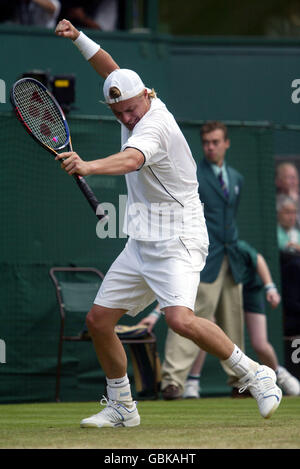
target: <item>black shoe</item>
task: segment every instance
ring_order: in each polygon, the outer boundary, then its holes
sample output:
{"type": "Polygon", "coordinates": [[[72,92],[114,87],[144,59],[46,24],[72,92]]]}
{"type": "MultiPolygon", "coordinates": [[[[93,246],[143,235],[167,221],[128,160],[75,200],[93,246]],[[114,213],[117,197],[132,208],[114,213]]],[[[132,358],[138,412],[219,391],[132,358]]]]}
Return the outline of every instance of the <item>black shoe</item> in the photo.
{"type": "Polygon", "coordinates": [[[182,394],[180,391],[178,386],[170,384],[163,390],[162,391],[162,396],[164,400],[172,400],[181,399],[182,395],[182,394]]]}

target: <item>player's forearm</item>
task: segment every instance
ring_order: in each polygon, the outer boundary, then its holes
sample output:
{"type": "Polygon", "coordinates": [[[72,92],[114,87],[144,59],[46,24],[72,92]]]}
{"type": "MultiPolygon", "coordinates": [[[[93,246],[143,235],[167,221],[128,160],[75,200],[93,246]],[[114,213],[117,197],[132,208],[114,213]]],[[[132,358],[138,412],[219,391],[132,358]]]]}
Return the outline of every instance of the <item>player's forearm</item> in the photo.
{"type": "Polygon", "coordinates": [[[100,45],[75,28],[70,21],[64,19],[58,23],[55,31],[56,35],[67,38],[71,39],[73,43],[78,49],[86,60],[91,64],[98,74],[105,78],[113,71],[119,67],[109,54],[105,50],[101,49],[100,45]]]}
{"type": "Polygon", "coordinates": [[[96,71],[97,73],[105,79],[110,73],[119,67],[108,52],[101,48],[99,44],[86,36],[84,33],[80,32],[74,41],[74,45],[78,48],[85,58],[96,71]]]}
{"type": "Polygon", "coordinates": [[[99,49],[97,53],[89,60],[90,65],[94,68],[97,73],[105,79],[110,73],[116,69],[120,68],[112,58],[109,53],[102,49],[99,49]]]}
{"type": "Polygon", "coordinates": [[[90,175],[124,175],[137,170],[141,167],[144,161],[143,155],[139,152],[141,154],[137,154],[136,151],[131,152],[127,150],[126,151],[118,153],[102,159],[91,161],[88,163],[89,167],[88,170],[90,175]]]}

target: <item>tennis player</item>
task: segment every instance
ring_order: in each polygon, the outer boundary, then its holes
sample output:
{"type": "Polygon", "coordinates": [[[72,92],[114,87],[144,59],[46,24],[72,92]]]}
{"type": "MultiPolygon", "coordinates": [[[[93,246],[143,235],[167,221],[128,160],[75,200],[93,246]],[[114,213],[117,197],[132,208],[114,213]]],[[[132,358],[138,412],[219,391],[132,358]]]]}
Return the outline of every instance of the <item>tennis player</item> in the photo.
{"type": "Polygon", "coordinates": [[[105,80],[103,90],[105,101],[121,125],[122,146],[120,152],[94,161],[84,161],[76,152],[64,152],[56,158],[65,160],[60,164],[68,174],[91,175],[125,175],[128,189],[127,213],[123,230],[130,237],[124,249],[109,269],[87,318],[87,323],[100,364],[106,375],[108,399],[102,402],[106,407],[97,414],[82,420],[81,427],[111,427],[140,425],[140,418],[136,404],[132,398],[130,385],[127,375],[127,363],[125,351],[114,331],[115,326],[125,313],[134,316],[158,299],[168,326],[229,365],[234,371],[242,388],[248,388],[257,401],[261,415],[267,419],[275,411],[281,401],[281,392],[277,385],[274,371],[251,360],[212,322],[195,316],[193,310],[201,271],[204,266],[208,248],[208,237],[201,203],[199,199],[195,163],[188,145],[174,118],[154,92],[146,87],[139,76],[132,70],[120,69],[111,56],[92,40],[77,30],[68,20],[63,20],[57,25],[56,34],[72,40],[84,57],[105,80]]]}

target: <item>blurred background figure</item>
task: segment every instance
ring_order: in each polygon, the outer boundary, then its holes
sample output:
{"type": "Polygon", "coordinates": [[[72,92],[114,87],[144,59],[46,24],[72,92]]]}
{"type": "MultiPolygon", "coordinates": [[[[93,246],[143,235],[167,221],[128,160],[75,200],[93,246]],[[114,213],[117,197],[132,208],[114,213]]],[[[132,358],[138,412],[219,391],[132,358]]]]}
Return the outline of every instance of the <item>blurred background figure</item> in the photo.
{"type": "Polygon", "coordinates": [[[16,2],[15,16],[16,22],[25,25],[34,25],[42,27],[51,28],[55,28],[57,21],[61,8],[61,2],[58,0],[19,0],[16,2]]]}
{"type": "Polygon", "coordinates": [[[119,12],[120,4],[119,0],[91,0],[87,2],[80,0],[61,0],[62,6],[60,18],[61,19],[65,18],[69,20],[78,28],[85,28],[96,29],[106,31],[112,31],[121,28],[119,21],[120,17],[119,12]]]}
{"type": "Polygon", "coordinates": [[[300,253],[300,231],[297,225],[297,204],[295,200],[288,196],[282,194],[277,197],[277,203],[276,207],[277,211],[277,221],[278,219],[277,232],[278,246],[281,251],[296,252],[300,253]]]}
{"type": "Polygon", "coordinates": [[[10,23],[15,21],[15,4],[10,0],[1,0],[0,17],[0,23],[10,23]]]}
{"type": "Polygon", "coordinates": [[[297,212],[296,221],[299,228],[300,226],[300,215],[299,192],[300,194],[299,185],[299,174],[296,165],[290,162],[283,162],[278,165],[276,169],[276,176],[275,181],[277,197],[281,195],[284,195],[289,197],[295,201],[297,205],[297,212]]]}
{"type": "Polygon", "coordinates": [[[295,0],[296,1],[287,2],[283,10],[281,15],[275,16],[270,17],[266,22],[265,31],[265,35],[273,37],[300,37],[300,5],[299,1],[295,0]]]}
{"type": "Polygon", "coordinates": [[[277,232],[278,244],[280,251],[281,282],[282,290],[282,297],[284,324],[284,332],[285,336],[292,336],[300,334],[300,252],[300,230],[296,227],[297,205],[293,199],[282,194],[277,199],[277,217],[278,221],[277,232]]]}
{"type": "Polygon", "coordinates": [[[293,163],[289,162],[280,163],[277,167],[276,172],[276,178],[275,182],[276,186],[277,194],[285,194],[293,199],[297,202],[299,198],[299,176],[297,168],[293,163]]]}

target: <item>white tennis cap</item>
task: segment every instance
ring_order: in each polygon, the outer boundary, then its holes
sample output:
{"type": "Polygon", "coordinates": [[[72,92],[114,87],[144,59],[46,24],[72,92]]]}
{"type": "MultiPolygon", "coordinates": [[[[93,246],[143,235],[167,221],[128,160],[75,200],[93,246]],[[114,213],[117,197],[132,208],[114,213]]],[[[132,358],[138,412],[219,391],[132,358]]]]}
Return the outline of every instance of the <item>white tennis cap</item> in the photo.
{"type": "Polygon", "coordinates": [[[103,92],[106,103],[111,104],[126,100],[132,98],[136,96],[143,91],[146,87],[137,73],[131,70],[127,69],[115,69],[106,79],[103,88],[103,92]],[[121,94],[118,98],[114,99],[109,97],[109,91],[112,86],[118,88],[121,94]]]}

